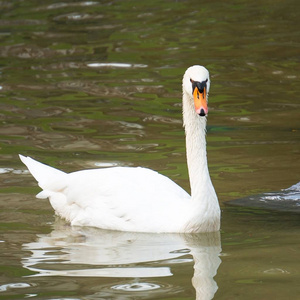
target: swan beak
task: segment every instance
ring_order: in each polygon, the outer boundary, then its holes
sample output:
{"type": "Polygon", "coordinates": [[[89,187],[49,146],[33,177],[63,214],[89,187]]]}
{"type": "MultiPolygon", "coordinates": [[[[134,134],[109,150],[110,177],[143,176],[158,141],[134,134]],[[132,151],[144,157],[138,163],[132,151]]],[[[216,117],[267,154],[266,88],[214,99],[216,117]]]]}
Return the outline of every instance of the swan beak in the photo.
{"type": "Polygon", "coordinates": [[[201,93],[198,88],[197,85],[194,89],[193,94],[195,109],[197,114],[201,116],[206,116],[208,112],[207,102],[206,91],[206,87],[203,88],[203,92],[201,93]]]}

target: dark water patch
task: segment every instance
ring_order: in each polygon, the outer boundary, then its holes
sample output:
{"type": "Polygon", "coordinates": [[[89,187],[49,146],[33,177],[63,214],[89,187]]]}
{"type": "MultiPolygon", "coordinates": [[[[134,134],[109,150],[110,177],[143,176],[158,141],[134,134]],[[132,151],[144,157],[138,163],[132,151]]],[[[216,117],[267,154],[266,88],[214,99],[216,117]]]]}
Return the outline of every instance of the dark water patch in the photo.
{"type": "Polygon", "coordinates": [[[226,202],[226,204],[230,205],[234,205],[246,207],[255,207],[270,210],[289,212],[299,214],[300,212],[300,182],[287,189],[281,191],[275,192],[270,192],[257,195],[250,196],[242,199],[238,199],[226,202]]]}

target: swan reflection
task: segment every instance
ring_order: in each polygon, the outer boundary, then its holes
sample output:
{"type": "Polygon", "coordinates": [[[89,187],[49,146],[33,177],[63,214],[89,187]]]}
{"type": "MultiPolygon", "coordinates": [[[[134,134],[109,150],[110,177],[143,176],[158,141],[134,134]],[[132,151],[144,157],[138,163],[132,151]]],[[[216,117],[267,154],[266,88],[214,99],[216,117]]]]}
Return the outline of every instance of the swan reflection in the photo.
{"type": "MultiPolygon", "coordinates": [[[[60,221],[55,223],[53,231],[49,234],[39,234],[35,242],[23,244],[23,249],[32,252],[30,256],[22,260],[23,266],[34,273],[30,276],[56,276],[89,277],[146,278],[154,278],[172,276],[172,269],[175,264],[194,264],[194,272],[192,283],[196,291],[196,299],[212,299],[218,288],[216,283],[213,279],[221,262],[219,257],[221,250],[220,233],[190,234],[157,234],[126,232],[108,231],[95,228],[81,228],[71,227],[60,221]]],[[[111,286],[110,290],[121,290],[129,292],[146,290],[151,293],[160,288],[160,285],[140,279],[132,282],[111,286]]]]}

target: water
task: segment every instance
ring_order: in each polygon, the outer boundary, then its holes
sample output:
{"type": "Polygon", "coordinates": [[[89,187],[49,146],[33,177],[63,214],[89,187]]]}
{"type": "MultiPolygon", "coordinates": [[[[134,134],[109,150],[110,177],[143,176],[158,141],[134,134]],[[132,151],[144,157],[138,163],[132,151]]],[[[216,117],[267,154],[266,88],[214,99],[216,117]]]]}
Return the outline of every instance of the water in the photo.
{"type": "Polygon", "coordinates": [[[255,2],[245,1],[224,2],[174,1],[153,1],[146,3],[135,1],[63,1],[21,1],[1,2],[0,35],[1,42],[0,75],[1,116],[0,139],[0,234],[1,260],[0,299],[182,299],[295,299],[299,293],[299,262],[299,215],[293,209],[288,212],[254,208],[226,206],[227,201],[251,196],[253,205],[257,198],[251,195],[280,191],[299,182],[299,16],[298,1],[255,2]],[[194,235],[152,235],[110,232],[83,228],[71,228],[60,220],[55,219],[52,209],[47,201],[33,198],[39,189],[16,156],[21,153],[67,171],[85,168],[121,165],[148,167],[159,171],[189,190],[181,115],[181,78],[186,68],[193,64],[203,64],[210,70],[212,83],[210,94],[207,143],[210,173],[222,207],[222,234],[194,235]]]}

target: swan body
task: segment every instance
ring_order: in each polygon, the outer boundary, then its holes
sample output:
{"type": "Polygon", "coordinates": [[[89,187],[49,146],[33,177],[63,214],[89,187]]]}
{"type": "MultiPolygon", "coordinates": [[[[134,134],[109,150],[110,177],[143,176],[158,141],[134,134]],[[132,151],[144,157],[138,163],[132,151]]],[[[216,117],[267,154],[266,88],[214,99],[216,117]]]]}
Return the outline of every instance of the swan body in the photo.
{"type": "Polygon", "coordinates": [[[82,226],[90,226],[113,230],[144,232],[203,232],[218,231],[220,227],[220,209],[217,197],[209,175],[207,163],[205,134],[206,130],[207,100],[210,83],[208,70],[201,66],[192,66],[186,70],[183,80],[183,119],[186,135],[187,160],[191,189],[191,196],[179,186],[167,177],[147,168],[118,167],[99,169],[84,170],[71,173],[66,173],[36,161],[29,157],[20,156],[20,158],[38,182],[39,186],[43,189],[36,198],[48,198],[57,215],[69,221],[71,225],[82,226]]]}

